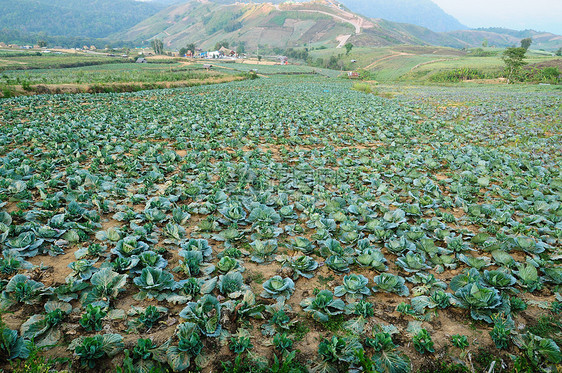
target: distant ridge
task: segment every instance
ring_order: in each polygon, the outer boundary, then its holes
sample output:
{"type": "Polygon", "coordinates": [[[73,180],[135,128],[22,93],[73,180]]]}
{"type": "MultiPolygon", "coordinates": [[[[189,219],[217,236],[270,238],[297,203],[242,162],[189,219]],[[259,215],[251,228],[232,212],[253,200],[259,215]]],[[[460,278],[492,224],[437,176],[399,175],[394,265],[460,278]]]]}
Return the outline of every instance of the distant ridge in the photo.
{"type": "Polygon", "coordinates": [[[26,43],[35,43],[43,34],[51,43],[64,40],[56,36],[65,37],[75,44],[86,38],[98,40],[100,44],[125,41],[132,45],[146,45],[152,38],[164,39],[167,48],[180,48],[189,43],[196,43],[199,47],[211,48],[219,41],[226,40],[236,44],[242,43],[251,48],[256,48],[258,44],[281,48],[310,46],[342,47],[348,41],[357,46],[376,47],[402,44],[443,46],[457,48],[488,46],[504,47],[516,45],[525,37],[533,37],[532,49],[556,50],[562,46],[562,36],[531,30],[518,31],[501,28],[491,28],[472,30],[464,29],[440,32],[415,24],[432,19],[432,28],[453,29],[464,27],[429,0],[398,0],[392,2],[392,12],[401,13],[402,22],[392,21],[393,15],[388,13],[388,0],[317,0],[284,2],[283,0],[248,0],[244,3],[228,0],[121,0],[0,0],[0,40],[7,43],[18,42],[24,39],[26,43]],[[412,16],[417,16],[418,20],[404,21],[412,16]]]}
{"type": "Polygon", "coordinates": [[[149,2],[140,2],[132,0],[0,0],[0,29],[12,29],[28,33],[44,33],[48,35],[97,38],[104,38],[113,33],[127,29],[158,12],[164,6],[149,2]]]}
{"type": "MultiPolygon", "coordinates": [[[[191,2],[173,5],[126,31],[112,35],[115,39],[141,43],[154,38],[162,39],[168,48],[180,48],[192,42],[203,48],[212,49],[216,43],[225,40],[235,44],[242,43],[252,49],[257,48],[258,44],[279,48],[312,46],[340,47],[348,41],[357,46],[376,47],[404,44],[441,46],[457,48],[480,47],[485,40],[491,46],[504,47],[518,44],[523,37],[514,36],[518,31],[501,29],[501,33],[485,30],[461,30],[445,32],[436,32],[422,26],[366,17],[350,11],[333,0],[322,0],[276,4],[255,1],[243,3],[226,0],[217,1],[195,0],[191,2]]],[[[562,37],[553,34],[523,31],[524,38],[531,32],[534,40],[533,47],[555,50],[562,46],[562,37]]]]}
{"type": "Polygon", "coordinates": [[[468,27],[462,24],[455,18],[444,11],[436,4],[430,0],[341,0],[341,3],[354,12],[373,18],[382,18],[391,21],[406,23],[422,26],[434,31],[439,32],[468,29],[468,27]]]}
{"type": "MultiPolygon", "coordinates": [[[[452,16],[443,11],[439,6],[430,0],[335,0],[330,2],[336,4],[341,4],[353,12],[358,13],[371,18],[382,18],[388,20],[397,22],[414,24],[428,28],[433,31],[450,31],[454,30],[469,29],[452,16]]],[[[187,0],[142,0],[167,5],[185,3],[187,0]]],[[[253,0],[252,3],[264,3],[269,2],[275,4],[283,3],[288,0],[253,0]]],[[[237,2],[236,0],[209,0],[219,4],[233,4],[237,2]]],[[[291,2],[304,2],[312,0],[297,0],[291,2]]]]}

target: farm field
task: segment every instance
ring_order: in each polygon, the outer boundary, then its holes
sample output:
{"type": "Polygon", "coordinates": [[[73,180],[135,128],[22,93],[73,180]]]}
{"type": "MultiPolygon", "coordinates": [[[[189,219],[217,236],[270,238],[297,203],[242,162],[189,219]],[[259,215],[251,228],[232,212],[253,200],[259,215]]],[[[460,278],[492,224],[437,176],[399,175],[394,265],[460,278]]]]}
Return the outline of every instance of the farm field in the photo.
{"type": "Polygon", "coordinates": [[[20,360],[30,356],[55,368],[75,372],[223,371],[282,372],[339,372],[358,369],[368,372],[432,372],[447,368],[460,372],[554,372],[561,368],[562,324],[562,173],[562,96],[556,86],[440,86],[382,85],[375,89],[384,97],[352,90],[352,81],[305,75],[271,77],[216,85],[126,93],[27,96],[0,100],[0,302],[3,340],[0,347],[4,368],[26,370],[20,360]]]}
{"type": "Polygon", "coordinates": [[[236,72],[246,73],[252,70],[261,75],[288,75],[311,74],[317,74],[334,78],[347,74],[344,72],[334,70],[303,65],[269,65],[257,63],[239,63],[231,64],[211,61],[214,67],[218,67],[221,72],[236,72]]]}
{"type": "Polygon", "coordinates": [[[108,57],[103,55],[73,54],[54,54],[54,53],[38,55],[36,51],[27,51],[0,49],[0,72],[8,70],[24,70],[48,68],[63,68],[73,66],[87,66],[111,63],[121,62],[122,58],[108,57]]]}
{"type": "MultiPolygon", "coordinates": [[[[82,66],[74,67],[48,67],[19,70],[7,70],[0,72],[0,86],[3,96],[8,96],[51,93],[116,92],[136,91],[146,89],[185,87],[199,85],[221,83],[245,79],[248,71],[227,69],[208,71],[203,68],[203,63],[194,63],[170,58],[166,60],[159,60],[146,64],[141,64],[128,61],[110,60],[105,56],[104,64],[88,65],[91,61],[87,56],[76,60],[71,56],[65,59],[68,65],[77,64],[82,66]]],[[[10,62],[14,63],[15,58],[10,58],[10,62]]],[[[41,60],[42,56],[34,58],[41,60]]]]}
{"type": "MultiPolygon", "coordinates": [[[[492,56],[478,57],[457,49],[440,47],[418,46],[406,46],[401,46],[377,48],[355,47],[347,57],[344,49],[324,49],[314,50],[310,52],[312,59],[322,58],[326,61],[332,56],[342,55],[344,70],[354,70],[363,69],[373,73],[377,81],[384,82],[395,82],[395,81],[425,83],[431,81],[431,77],[444,71],[451,71],[457,69],[476,69],[485,74],[498,75],[503,71],[505,65],[501,57],[502,50],[488,48],[484,51],[497,54],[492,56]]],[[[531,65],[543,63],[547,61],[556,61],[560,64],[562,59],[541,51],[531,51],[527,54],[525,62],[531,65]]]]}

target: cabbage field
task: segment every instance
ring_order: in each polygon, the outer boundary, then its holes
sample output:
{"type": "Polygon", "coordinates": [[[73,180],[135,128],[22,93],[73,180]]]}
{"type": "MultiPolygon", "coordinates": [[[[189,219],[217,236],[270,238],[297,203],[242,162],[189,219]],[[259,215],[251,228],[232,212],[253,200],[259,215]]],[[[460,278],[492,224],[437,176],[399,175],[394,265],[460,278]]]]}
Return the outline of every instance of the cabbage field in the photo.
{"type": "Polygon", "coordinates": [[[155,372],[178,371],[229,372],[561,372],[562,320],[562,94],[546,86],[436,87],[386,86],[377,88],[379,95],[357,92],[347,80],[311,76],[273,77],[210,86],[116,94],[43,95],[0,100],[0,247],[1,368],[22,372],[79,371],[155,372]]]}

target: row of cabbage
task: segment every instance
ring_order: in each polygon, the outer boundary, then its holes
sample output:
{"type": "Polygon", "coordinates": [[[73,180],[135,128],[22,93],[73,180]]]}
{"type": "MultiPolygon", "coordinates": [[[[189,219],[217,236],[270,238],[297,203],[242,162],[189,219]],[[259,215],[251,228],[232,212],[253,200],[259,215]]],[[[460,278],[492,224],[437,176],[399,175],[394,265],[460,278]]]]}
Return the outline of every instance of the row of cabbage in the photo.
{"type": "MultiPolygon", "coordinates": [[[[345,328],[334,336],[324,331],[312,368],[327,371],[372,364],[377,371],[409,371],[409,359],[396,346],[399,334],[410,333],[418,353],[433,353],[433,341],[424,326],[437,317],[450,317],[451,309],[460,308],[490,334],[498,349],[516,343],[523,359],[535,369],[548,369],[561,361],[556,341],[518,330],[516,314],[526,309],[525,292],[545,300],[529,304],[560,312],[562,219],[560,153],[537,153],[533,142],[510,149],[496,148],[495,137],[485,137],[478,123],[440,116],[435,109],[411,100],[392,101],[352,91],[346,83],[296,78],[282,78],[201,88],[111,95],[39,96],[2,101],[0,192],[3,198],[0,229],[2,287],[1,304],[8,311],[25,304],[20,331],[5,329],[11,343],[5,349],[9,358],[26,357],[29,340],[41,348],[67,342],[84,366],[93,367],[124,349],[123,335],[112,333],[111,320],[127,319],[127,333],[142,335],[162,327],[166,318],[177,316],[183,321],[166,341],[140,338],[130,359],[140,372],[167,365],[176,371],[208,365],[216,339],[241,357],[257,340],[248,327],[258,321],[262,334],[269,338],[280,359],[295,360],[295,322],[307,314],[321,326],[340,315],[345,315],[345,328]],[[64,282],[47,286],[34,279],[33,257],[75,254],[64,282]],[[397,310],[410,320],[407,330],[389,323],[375,323],[376,299],[384,292],[400,300],[397,310]],[[279,273],[256,287],[244,273],[248,262],[280,268],[279,273]],[[337,287],[312,291],[309,280],[325,267],[336,276],[337,287]],[[63,333],[73,322],[82,335],[70,342],[63,333]],[[118,308],[119,300],[132,296],[137,305],[129,309],[118,308]],[[294,293],[313,295],[295,302],[294,293]]],[[[455,346],[465,346],[463,336],[457,336],[455,346]]],[[[556,103],[556,96],[540,99],[556,103]]]]}

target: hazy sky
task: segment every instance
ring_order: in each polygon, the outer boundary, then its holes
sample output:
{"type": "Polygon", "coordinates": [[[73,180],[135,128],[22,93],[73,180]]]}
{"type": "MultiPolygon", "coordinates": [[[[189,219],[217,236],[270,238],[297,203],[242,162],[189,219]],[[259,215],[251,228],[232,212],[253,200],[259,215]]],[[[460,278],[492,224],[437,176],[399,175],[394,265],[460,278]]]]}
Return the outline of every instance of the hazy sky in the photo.
{"type": "Polygon", "coordinates": [[[562,0],[451,0],[432,0],[448,13],[455,17],[462,23],[470,27],[492,27],[497,26],[515,29],[535,29],[539,31],[547,31],[562,34],[562,0]]]}

